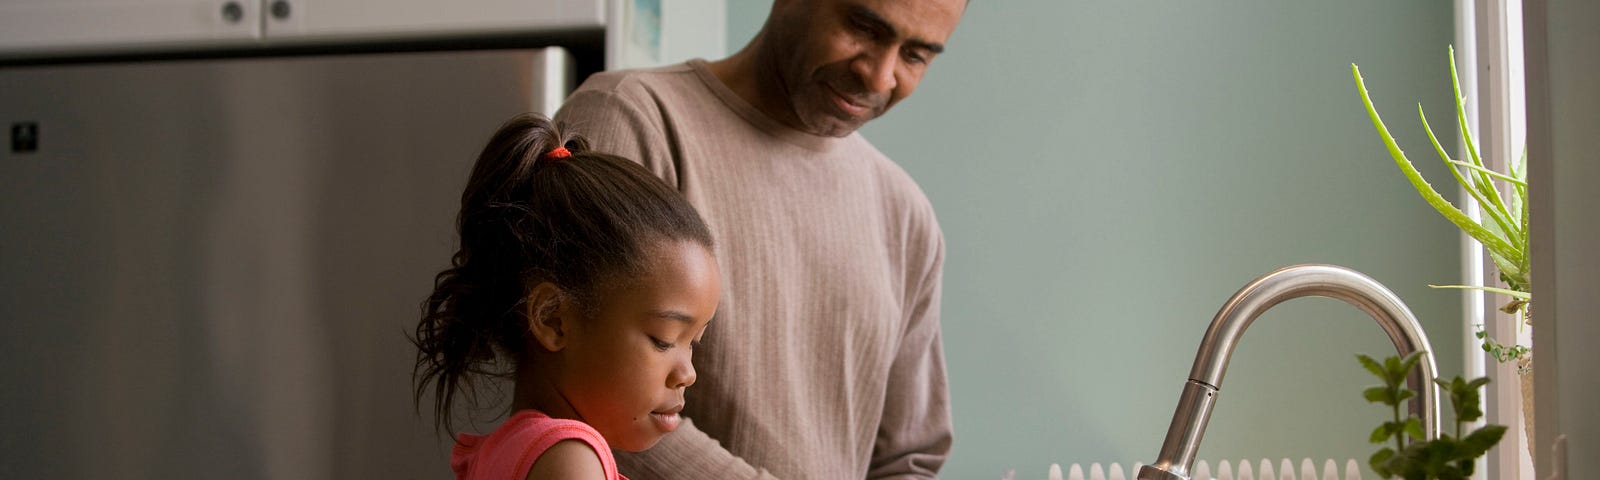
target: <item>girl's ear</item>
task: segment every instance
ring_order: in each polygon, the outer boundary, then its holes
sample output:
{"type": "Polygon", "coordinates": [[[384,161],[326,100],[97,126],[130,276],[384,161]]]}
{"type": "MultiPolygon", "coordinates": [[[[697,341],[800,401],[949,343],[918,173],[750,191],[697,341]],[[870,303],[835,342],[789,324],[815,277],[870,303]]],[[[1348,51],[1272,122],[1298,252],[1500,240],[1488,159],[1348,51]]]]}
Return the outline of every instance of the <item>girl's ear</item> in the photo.
{"type": "Polygon", "coordinates": [[[528,328],[536,342],[547,351],[556,352],[562,350],[571,338],[573,324],[570,319],[573,309],[571,303],[559,287],[549,282],[542,282],[530,290],[527,305],[528,328]]]}

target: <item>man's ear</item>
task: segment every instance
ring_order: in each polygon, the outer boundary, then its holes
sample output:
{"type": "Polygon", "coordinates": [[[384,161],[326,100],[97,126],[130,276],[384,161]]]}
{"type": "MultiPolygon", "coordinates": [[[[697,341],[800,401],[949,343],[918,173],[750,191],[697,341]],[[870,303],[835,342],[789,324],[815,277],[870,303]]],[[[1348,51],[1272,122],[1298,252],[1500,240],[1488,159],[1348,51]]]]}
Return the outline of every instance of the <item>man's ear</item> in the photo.
{"type": "Polygon", "coordinates": [[[558,286],[549,282],[542,282],[531,289],[528,294],[527,310],[528,328],[534,340],[547,351],[554,352],[562,350],[570,340],[573,326],[571,320],[573,307],[568,297],[558,286]]]}

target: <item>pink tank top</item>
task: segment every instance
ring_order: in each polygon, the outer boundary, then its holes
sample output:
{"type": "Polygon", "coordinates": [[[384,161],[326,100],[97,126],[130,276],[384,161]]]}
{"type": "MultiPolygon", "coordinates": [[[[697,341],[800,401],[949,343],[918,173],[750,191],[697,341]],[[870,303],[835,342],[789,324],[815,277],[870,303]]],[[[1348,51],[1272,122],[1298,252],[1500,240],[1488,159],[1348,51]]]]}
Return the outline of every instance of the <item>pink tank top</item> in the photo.
{"type": "Polygon", "coordinates": [[[521,480],[526,478],[533,464],[550,447],[563,440],[579,440],[594,449],[600,458],[607,480],[628,480],[619,474],[609,446],[601,435],[589,425],[579,421],[552,418],[536,410],[523,410],[514,414],[490,435],[459,434],[451,459],[451,466],[459,480],[521,480]]]}

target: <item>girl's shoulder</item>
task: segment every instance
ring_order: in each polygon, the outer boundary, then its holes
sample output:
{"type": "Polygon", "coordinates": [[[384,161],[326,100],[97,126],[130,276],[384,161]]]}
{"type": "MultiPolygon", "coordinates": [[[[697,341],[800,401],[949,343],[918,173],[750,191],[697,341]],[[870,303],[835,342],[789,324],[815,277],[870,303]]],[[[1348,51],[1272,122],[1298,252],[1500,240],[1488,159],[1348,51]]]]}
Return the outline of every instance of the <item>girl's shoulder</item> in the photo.
{"type": "Polygon", "coordinates": [[[527,474],[522,477],[530,480],[549,479],[607,479],[616,478],[607,474],[604,464],[595,448],[587,443],[576,439],[559,440],[537,457],[527,474]]]}
{"type": "Polygon", "coordinates": [[[615,463],[608,445],[600,434],[590,426],[580,421],[552,418],[533,409],[516,412],[493,432],[487,435],[460,434],[452,454],[452,468],[460,480],[487,479],[528,478],[537,461],[542,472],[549,468],[562,468],[560,476],[547,478],[592,478],[619,479],[615,463]],[[585,459],[596,468],[596,474],[583,475],[591,465],[585,465],[585,459]],[[546,456],[551,457],[548,462],[541,462],[546,456]]]}

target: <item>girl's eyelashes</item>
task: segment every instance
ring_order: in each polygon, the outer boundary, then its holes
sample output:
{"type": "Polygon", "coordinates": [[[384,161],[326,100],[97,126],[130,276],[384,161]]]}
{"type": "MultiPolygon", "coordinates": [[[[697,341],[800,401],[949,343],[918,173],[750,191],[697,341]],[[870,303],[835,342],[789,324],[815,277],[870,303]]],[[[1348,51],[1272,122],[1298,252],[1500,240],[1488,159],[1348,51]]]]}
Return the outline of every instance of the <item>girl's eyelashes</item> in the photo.
{"type": "MultiPolygon", "coordinates": [[[[670,342],[651,335],[647,335],[655,348],[661,351],[665,351],[675,347],[677,343],[670,342]]],[[[688,344],[691,350],[700,349],[702,344],[701,339],[693,339],[688,344]]]]}

